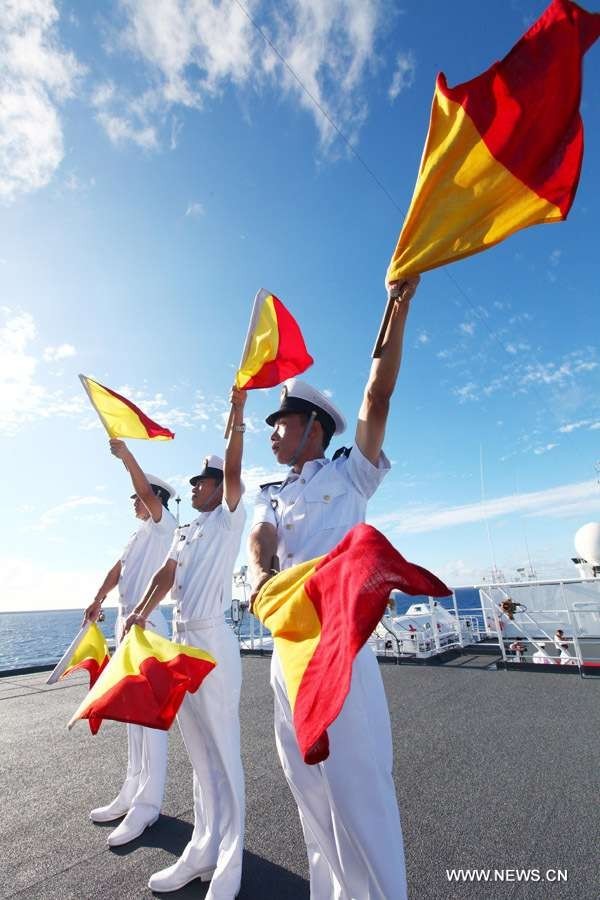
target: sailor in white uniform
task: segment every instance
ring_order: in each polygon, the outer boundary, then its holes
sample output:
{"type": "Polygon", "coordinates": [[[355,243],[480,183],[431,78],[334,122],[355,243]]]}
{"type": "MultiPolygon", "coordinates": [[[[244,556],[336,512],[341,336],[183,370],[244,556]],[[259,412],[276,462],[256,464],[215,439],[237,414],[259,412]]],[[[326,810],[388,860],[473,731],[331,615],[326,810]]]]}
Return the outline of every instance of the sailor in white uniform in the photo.
{"type": "MultiPolygon", "coordinates": [[[[305,764],[299,752],[291,712],[277,652],[272,653],[271,682],[275,696],[275,730],[277,746],[284,772],[298,805],[309,861],[312,900],[402,900],[407,896],[402,832],[392,773],[392,745],[389,713],[376,657],[366,646],[355,659],[350,690],[339,716],[329,728],[330,758],[315,766],[305,764]]],[[[345,429],[344,419],[328,398],[297,378],[285,383],[280,408],[266,419],[274,429],[270,440],[277,461],[292,467],[283,483],[264,485],[258,498],[249,543],[254,592],[276,571],[329,552],[355,524],[364,521],[367,503],[391,467],[382,447],[389,406],[399,370],[406,315],[418,282],[417,278],[393,287],[397,298],[385,336],[381,357],[373,361],[357,423],[355,441],[351,449],[329,461],[323,454],[332,436],[345,429]]]]}
{"type": "Polygon", "coordinates": [[[537,650],[533,653],[532,658],[532,662],[535,664],[539,664],[552,665],[553,661],[547,654],[545,651],[546,642],[537,642],[537,650]]]}
{"type": "Polygon", "coordinates": [[[178,529],[166,563],[156,575],[144,600],[128,619],[127,628],[134,623],[143,625],[157,603],[171,590],[176,604],[174,615],[174,641],[207,650],[218,663],[195,694],[186,694],[177,718],[193,768],[194,830],[190,841],[175,864],[153,875],[148,886],[158,892],[176,891],[195,878],[211,882],[205,900],[233,900],[240,888],[241,880],[245,810],[244,781],[240,750],[239,704],[241,686],[241,664],[238,643],[223,614],[230,605],[234,564],[239,550],[245,515],[242,499],[241,464],[243,444],[245,392],[234,390],[232,396],[234,415],[233,426],[224,461],[214,455],[206,458],[201,472],[192,478],[192,504],[199,514],[193,522],[178,529]]]}
{"type": "MultiPolygon", "coordinates": [[[[135,492],[132,496],[135,514],[141,523],[126,546],[120,558],[108,573],[93,602],[85,611],[85,621],[95,621],[100,614],[102,603],[112,588],[119,587],[119,613],[116,625],[116,639],[119,643],[124,621],[144,593],[152,577],[164,562],[173,538],[177,522],[166,506],[169,499],[175,496],[175,491],[169,484],[156,476],[144,473],[123,440],[113,439],[110,443],[111,452],[124,463],[130,475],[135,492]]],[[[164,731],[127,724],[128,760],[126,779],[117,797],[110,804],[92,810],[89,817],[96,823],[109,822],[125,816],[122,822],[107,838],[108,846],[119,846],[136,838],[158,818],[163,798],[167,763],[167,735],[164,731]]],[[[151,629],[164,636],[168,636],[167,622],[159,609],[152,616],[151,629]]]]}

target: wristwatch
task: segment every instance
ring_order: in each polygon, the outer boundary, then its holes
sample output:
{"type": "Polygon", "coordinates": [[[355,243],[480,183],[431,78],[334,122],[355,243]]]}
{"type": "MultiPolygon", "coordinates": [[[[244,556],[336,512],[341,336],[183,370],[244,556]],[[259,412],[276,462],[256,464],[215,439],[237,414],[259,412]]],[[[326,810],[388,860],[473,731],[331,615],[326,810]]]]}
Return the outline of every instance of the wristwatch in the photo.
{"type": "Polygon", "coordinates": [[[233,431],[243,433],[246,431],[246,424],[244,423],[240,425],[233,425],[233,431]]]}

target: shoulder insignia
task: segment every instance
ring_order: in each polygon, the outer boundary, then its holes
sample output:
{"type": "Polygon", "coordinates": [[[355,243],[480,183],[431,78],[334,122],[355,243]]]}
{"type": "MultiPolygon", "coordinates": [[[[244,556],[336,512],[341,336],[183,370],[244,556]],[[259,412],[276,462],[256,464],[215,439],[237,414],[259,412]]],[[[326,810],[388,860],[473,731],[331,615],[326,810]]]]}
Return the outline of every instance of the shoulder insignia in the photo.
{"type": "Polygon", "coordinates": [[[259,486],[261,491],[264,490],[269,487],[280,487],[283,483],[283,479],[279,481],[268,482],[263,484],[259,486]]]}
{"type": "Polygon", "coordinates": [[[337,460],[338,458],[345,457],[347,458],[350,454],[352,448],[350,446],[349,448],[345,447],[339,447],[333,455],[332,460],[333,461],[337,460]]]}

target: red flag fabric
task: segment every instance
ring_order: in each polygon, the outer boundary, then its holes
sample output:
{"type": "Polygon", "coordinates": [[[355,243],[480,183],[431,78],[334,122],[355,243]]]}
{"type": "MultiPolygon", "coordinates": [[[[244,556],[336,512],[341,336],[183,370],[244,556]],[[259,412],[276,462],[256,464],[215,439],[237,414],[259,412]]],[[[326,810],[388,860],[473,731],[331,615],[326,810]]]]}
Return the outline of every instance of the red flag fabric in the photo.
{"type": "Polygon", "coordinates": [[[313,359],[308,352],[299,325],[280,299],[264,289],[260,289],[256,295],[243,358],[235,379],[237,387],[246,390],[273,387],[292,377],[302,373],[313,363],[313,359]]]}
{"type": "Polygon", "coordinates": [[[307,764],[319,763],[329,755],[327,729],[340,712],[349,690],[354,659],[382,617],[391,591],[396,588],[410,595],[445,596],[451,594],[450,589],[429,571],[405,559],[379,531],[367,524],[359,524],[352,529],[330,553],[279,573],[262,588],[254,604],[254,612],[272,633],[282,666],[299,746],[307,764]]]}
{"type": "Polygon", "coordinates": [[[176,644],[149,630],[136,625],[131,628],[106,667],[69,722],[69,729],[79,719],[88,719],[91,732],[96,734],[105,718],[165,730],[169,729],[187,692],[194,693],[216,665],[216,661],[211,655],[197,647],[176,644]]]}
{"type": "Polygon", "coordinates": [[[600,14],[588,12],[570,0],[555,0],[505,57],[478,76],[451,89],[443,73],[438,76],[427,137],[412,201],[388,270],[388,281],[402,279],[487,249],[522,228],[539,223],[559,221],[567,216],[577,190],[583,154],[583,124],[580,114],[582,57],[600,35],[600,14]]]}

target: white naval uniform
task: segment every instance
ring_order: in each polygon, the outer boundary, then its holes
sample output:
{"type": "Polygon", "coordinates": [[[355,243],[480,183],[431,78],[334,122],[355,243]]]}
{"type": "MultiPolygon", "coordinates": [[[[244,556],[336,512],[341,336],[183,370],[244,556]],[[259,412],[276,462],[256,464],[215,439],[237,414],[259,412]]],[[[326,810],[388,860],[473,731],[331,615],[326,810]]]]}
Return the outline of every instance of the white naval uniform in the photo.
{"type": "Polygon", "coordinates": [[[206,900],[233,900],[241,884],[245,808],[244,781],[240,750],[239,706],[241,687],[241,663],[238,643],[224,616],[225,609],[230,606],[233,569],[240,545],[246,514],[241,500],[232,513],[223,499],[222,505],[210,512],[200,514],[192,523],[177,530],[169,556],[177,563],[172,595],[176,604],[174,615],[174,639],[180,643],[199,647],[215,656],[217,665],[195,694],[186,694],[177,718],[193,769],[194,829],[191,839],[183,851],[182,859],[198,870],[216,866],[206,900]]]}
{"type": "MultiPolygon", "coordinates": [[[[164,564],[176,526],[176,520],[168,510],[163,507],[160,522],[155,522],[151,517],[141,524],[126,546],[121,557],[121,572],[118,584],[119,596],[119,607],[116,625],[116,638],[118,642],[122,624],[143,597],[153,576],[164,564]]],[[[168,746],[168,732],[127,724],[128,752],[127,775],[119,796],[130,809],[139,808],[148,822],[161,811],[166,777],[168,746]]],[[[158,608],[152,612],[148,628],[168,638],[168,625],[162,613],[158,608]]]]}
{"type": "MultiPolygon", "coordinates": [[[[340,714],[328,730],[331,754],[326,761],[312,767],[304,763],[298,747],[290,706],[277,653],[272,654],[271,682],[275,696],[275,727],[276,741],[283,769],[297,803],[308,852],[312,900],[403,900],[407,894],[402,833],[392,773],[393,760],[390,718],[376,655],[365,645],[355,659],[350,690],[340,714]]],[[[253,525],[268,522],[277,528],[279,564],[282,569],[329,552],[354,525],[364,521],[367,501],[377,488],[391,466],[382,452],[376,467],[354,445],[349,456],[332,461],[324,458],[307,462],[298,477],[292,472],[281,486],[265,486],[257,499],[253,525]]]]}

